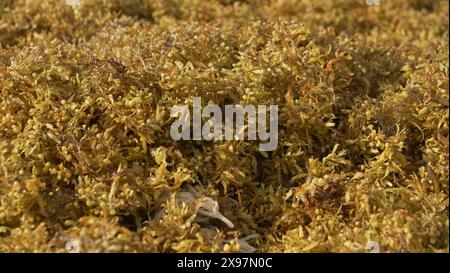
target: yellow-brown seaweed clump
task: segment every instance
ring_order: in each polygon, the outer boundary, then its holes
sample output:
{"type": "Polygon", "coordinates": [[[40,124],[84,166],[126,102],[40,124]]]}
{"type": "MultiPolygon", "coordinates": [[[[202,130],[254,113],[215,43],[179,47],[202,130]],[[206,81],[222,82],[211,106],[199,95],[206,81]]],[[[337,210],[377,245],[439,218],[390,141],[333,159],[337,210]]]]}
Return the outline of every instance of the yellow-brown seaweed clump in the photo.
{"type": "Polygon", "coordinates": [[[418,0],[381,1],[381,7],[366,6],[365,1],[303,0],[81,0],[81,6],[68,6],[64,0],[1,0],[0,5],[0,252],[299,252],[364,252],[369,241],[377,242],[382,252],[449,252],[449,188],[448,69],[449,48],[448,1],[418,0]],[[191,105],[193,96],[201,96],[203,101],[218,104],[277,104],[279,108],[279,142],[276,151],[260,152],[256,141],[173,141],[170,137],[170,107],[179,104],[191,105]]]}

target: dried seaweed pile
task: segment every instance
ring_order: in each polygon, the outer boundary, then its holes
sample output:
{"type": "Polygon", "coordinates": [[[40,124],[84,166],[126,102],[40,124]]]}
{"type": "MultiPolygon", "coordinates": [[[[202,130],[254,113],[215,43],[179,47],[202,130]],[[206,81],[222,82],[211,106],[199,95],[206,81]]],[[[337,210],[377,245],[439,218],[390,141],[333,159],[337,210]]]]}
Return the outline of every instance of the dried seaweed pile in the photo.
{"type": "Polygon", "coordinates": [[[449,220],[448,214],[449,176],[448,2],[428,0],[381,1],[381,7],[369,7],[362,1],[303,0],[81,0],[81,7],[70,7],[62,0],[0,0],[0,252],[66,252],[71,245],[84,252],[364,252],[368,241],[378,242],[382,252],[448,252],[449,220]],[[279,146],[274,152],[259,152],[257,141],[173,141],[169,135],[171,123],[170,108],[177,104],[191,104],[195,95],[213,104],[278,104],[279,110],[279,146]]]}

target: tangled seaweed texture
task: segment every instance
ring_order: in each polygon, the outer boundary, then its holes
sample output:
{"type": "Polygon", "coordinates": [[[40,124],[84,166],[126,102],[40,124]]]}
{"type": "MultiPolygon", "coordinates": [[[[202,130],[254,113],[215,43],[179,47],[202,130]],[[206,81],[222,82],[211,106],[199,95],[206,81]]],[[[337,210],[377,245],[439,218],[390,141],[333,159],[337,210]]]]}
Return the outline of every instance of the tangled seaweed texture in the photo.
{"type": "Polygon", "coordinates": [[[83,252],[364,252],[368,242],[378,242],[382,252],[448,252],[449,220],[448,216],[449,176],[448,1],[420,0],[381,1],[380,7],[367,6],[363,1],[305,0],[81,0],[81,6],[69,6],[62,0],[0,0],[0,252],[65,252],[74,248],[83,252]],[[256,141],[205,142],[201,141],[173,141],[170,137],[170,108],[178,103],[191,105],[193,96],[201,96],[203,101],[218,104],[277,104],[279,108],[279,146],[274,152],[260,152],[256,141]]]}

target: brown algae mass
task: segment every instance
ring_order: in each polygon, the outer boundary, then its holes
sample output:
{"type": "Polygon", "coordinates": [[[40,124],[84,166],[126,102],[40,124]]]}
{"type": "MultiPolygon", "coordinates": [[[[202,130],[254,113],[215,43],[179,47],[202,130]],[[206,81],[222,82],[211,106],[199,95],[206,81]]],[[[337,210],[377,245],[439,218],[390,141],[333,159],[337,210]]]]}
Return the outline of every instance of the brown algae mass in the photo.
{"type": "Polygon", "coordinates": [[[366,252],[368,244],[377,243],[381,252],[449,252],[449,246],[449,173],[448,84],[449,48],[448,1],[412,0],[381,1],[381,6],[367,6],[364,0],[204,0],[81,0],[79,6],[68,5],[65,0],[0,0],[0,252],[366,252]],[[192,98],[198,96],[206,104],[279,105],[279,136],[276,151],[260,152],[258,141],[173,141],[170,136],[170,108],[178,104],[192,105],[192,98]]]}

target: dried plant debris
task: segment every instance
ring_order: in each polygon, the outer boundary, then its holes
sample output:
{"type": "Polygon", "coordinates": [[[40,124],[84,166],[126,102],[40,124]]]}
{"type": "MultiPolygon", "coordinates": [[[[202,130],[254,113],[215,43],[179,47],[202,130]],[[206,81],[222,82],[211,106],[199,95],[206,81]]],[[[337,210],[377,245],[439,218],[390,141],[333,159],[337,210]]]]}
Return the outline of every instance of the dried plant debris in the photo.
{"type": "Polygon", "coordinates": [[[381,252],[449,252],[449,174],[448,1],[416,0],[381,1],[381,7],[366,6],[365,1],[301,0],[81,0],[81,6],[70,6],[63,0],[1,0],[0,5],[0,252],[367,252],[367,246],[376,242],[381,252]],[[179,104],[191,105],[194,95],[214,104],[277,104],[279,108],[279,144],[274,152],[260,152],[256,141],[175,141],[170,138],[170,107],[179,104]]]}

